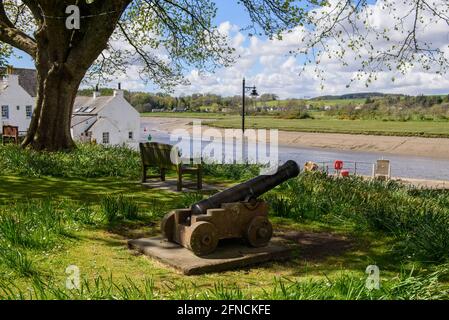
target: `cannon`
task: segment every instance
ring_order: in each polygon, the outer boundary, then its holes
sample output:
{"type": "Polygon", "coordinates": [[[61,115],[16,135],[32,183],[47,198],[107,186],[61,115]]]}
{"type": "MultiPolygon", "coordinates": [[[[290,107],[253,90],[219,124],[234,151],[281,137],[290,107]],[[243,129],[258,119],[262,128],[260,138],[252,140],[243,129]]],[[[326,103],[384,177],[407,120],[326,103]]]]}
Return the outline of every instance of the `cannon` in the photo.
{"type": "Polygon", "coordinates": [[[268,218],[268,204],[258,198],[265,193],[288,180],[299,175],[300,170],[296,162],[290,160],[280,167],[274,175],[262,175],[218,193],[206,199],[194,204],[188,209],[175,210],[167,214],[162,220],[161,229],[163,236],[169,241],[177,243],[190,250],[199,257],[215,252],[219,240],[236,238],[245,239],[251,247],[262,247],[268,244],[272,236],[273,230],[268,218]]]}

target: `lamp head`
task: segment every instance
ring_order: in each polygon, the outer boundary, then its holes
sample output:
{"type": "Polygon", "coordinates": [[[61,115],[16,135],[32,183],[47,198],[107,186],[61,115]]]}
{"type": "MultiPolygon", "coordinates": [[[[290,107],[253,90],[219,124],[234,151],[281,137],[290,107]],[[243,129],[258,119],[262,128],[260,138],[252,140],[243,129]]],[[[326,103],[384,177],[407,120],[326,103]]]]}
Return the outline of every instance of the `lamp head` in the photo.
{"type": "Polygon", "coordinates": [[[255,97],[259,96],[258,91],[257,93],[256,87],[253,87],[253,88],[250,95],[255,98],[255,97]]]}

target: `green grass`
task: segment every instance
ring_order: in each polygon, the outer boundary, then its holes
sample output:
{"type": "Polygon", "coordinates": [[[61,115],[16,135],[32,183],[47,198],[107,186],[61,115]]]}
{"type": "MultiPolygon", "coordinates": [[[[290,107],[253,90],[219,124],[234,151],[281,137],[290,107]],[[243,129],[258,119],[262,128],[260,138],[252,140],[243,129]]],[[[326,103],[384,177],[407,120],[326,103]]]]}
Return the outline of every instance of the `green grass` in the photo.
{"type": "Polygon", "coordinates": [[[169,281],[158,282],[151,278],[145,278],[139,284],[129,278],[120,284],[112,276],[106,277],[98,276],[91,282],[84,279],[78,289],[69,290],[63,287],[55,281],[46,281],[39,277],[34,277],[30,287],[25,290],[19,287],[12,281],[0,281],[0,299],[4,300],[21,299],[31,299],[46,300],[51,299],[72,300],[76,299],[91,300],[99,299],[122,300],[190,299],[199,300],[213,299],[226,300],[242,300],[255,299],[278,300],[388,300],[437,299],[447,299],[448,292],[446,288],[439,283],[439,277],[447,272],[439,270],[428,275],[417,275],[413,273],[402,273],[392,279],[384,279],[380,290],[367,290],[366,281],[363,277],[345,274],[340,275],[332,279],[310,280],[306,281],[290,280],[276,277],[267,288],[262,288],[257,285],[249,285],[243,288],[235,284],[231,285],[221,282],[217,282],[212,286],[207,288],[188,281],[177,282],[169,281]],[[164,286],[170,290],[164,290],[164,286]]]}
{"type": "MultiPolygon", "coordinates": [[[[124,177],[103,171],[103,177],[91,177],[82,164],[65,170],[62,176],[54,175],[54,171],[45,169],[47,174],[34,175],[39,166],[26,170],[9,165],[0,178],[0,299],[210,299],[387,299],[448,298],[446,251],[448,246],[446,221],[436,218],[448,216],[449,196],[439,191],[409,190],[395,185],[373,184],[353,179],[340,181],[317,176],[305,176],[284,185],[267,196],[272,208],[271,213],[274,229],[279,233],[300,232],[324,233],[347,238],[351,249],[305,260],[300,250],[293,260],[281,262],[273,262],[245,269],[191,277],[186,277],[159,263],[128,250],[127,239],[159,235],[160,218],[172,209],[187,207],[194,202],[206,197],[206,193],[183,194],[142,187],[132,173],[129,177],[117,164],[115,172],[123,172],[124,177]],[[375,264],[381,268],[382,290],[369,291],[364,287],[366,266],[375,264]],[[79,266],[83,286],[81,290],[68,290],[64,287],[67,279],[66,268],[71,265],[79,266]],[[445,259],[429,259],[429,251],[445,259]]],[[[255,174],[255,168],[242,166],[229,167],[209,166],[205,182],[227,179],[245,179],[255,174]]],[[[42,154],[39,163],[44,166],[55,157],[61,157],[68,163],[74,163],[70,154],[52,155],[42,154]]],[[[103,158],[102,152],[122,154],[120,150],[89,149],[92,158],[103,158]]],[[[20,159],[25,151],[8,149],[3,155],[20,159]]],[[[74,153],[79,157],[86,149],[80,149],[74,153]]]]}
{"type": "Polygon", "coordinates": [[[335,225],[347,225],[356,232],[375,232],[383,236],[390,236],[394,238],[393,252],[402,256],[402,262],[407,260],[438,263],[447,261],[449,257],[449,191],[445,190],[431,192],[415,189],[410,189],[394,182],[385,183],[376,181],[366,181],[361,178],[338,179],[319,173],[313,174],[302,174],[298,179],[292,179],[265,196],[271,205],[273,215],[300,221],[316,221],[325,222],[335,225]]]}
{"type": "Polygon", "coordinates": [[[226,118],[228,115],[224,113],[209,113],[203,112],[205,113],[199,112],[156,112],[154,113],[141,113],[141,117],[152,117],[173,118],[188,118],[209,119],[213,119],[226,118]]]}
{"type": "MultiPolygon", "coordinates": [[[[246,119],[247,128],[260,129],[264,128],[271,129],[277,129],[287,131],[310,132],[338,133],[402,136],[442,137],[449,137],[449,126],[447,122],[443,121],[409,121],[405,122],[393,121],[371,120],[344,120],[328,118],[303,119],[281,119],[268,116],[259,116],[251,117],[251,116],[246,119]]],[[[224,119],[220,119],[206,122],[204,124],[216,127],[225,128],[241,128],[241,120],[239,116],[229,116],[224,119]]]]}
{"type": "MultiPolygon", "coordinates": [[[[247,128],[260,129],[277,129],[286,131],[328,133],[361,134],[395,136],[445,137],[449,137],[449,126],[447,121],[426,121],[422,120],[410,121],[393,121],[371,120],[344,120],[326,116],[321,112],[310,112],[314,119],[282,119],[277,117],[264,115],[250,116],[246,117],[246,124],[247,128]]],[[[153,113],[144,115],[151,117],[161,117],[198,118],[206,120],[203,124],[215,127],[241,129],[241,116],[237,115],[230,115],[211,113],[153,113]]]]}
{"type": "Polygon", "coordinates": [[[210,299],[221,298],[320,299],[374,299],[438,297],[443,291],[439,288],[443,283],[439,281],[426,270],[438,270],[431,266],[419,267],[412,277],[424,282],[420,285],[412,282],[407,274],[418,262],[400,260],[391,253],[392,237],[370,232],[356,232],[346,224],[338,224],[319,219],[272,218],[276,230],[292,231],[297,230],[319,232],[329,232],[349,236],[354,243],[350,251],[308,263],[299,257],[287,262],[271,263],[247,269],[187,278],[156,262],[130,252],[125,244],[127,239],[158,234],[158,224],[162,215],[172,209],[184,206],[205,196],[196,194],[186,195],[142,188],[138,183],[113,178],[74,180],[59,178],[0,176],[1,209],[13,213],[24,209],[18,202],[27,197],[35,198],[28,208],[28,212],[47,212],[36,217],[43,217],[58,214],[64,219],[53,219],[62,222],[61,229],[56,229],[43,218],[27,225],[41,225],[35,232],[42,228],[48,232],[47,238],[51,240],[49,245],[15,246],[19,251],[8,253],[0,264],[0,298],[69,298],[73,299],[90,298],[187,298],[210,299]],[[126,200],[138,207],[139,215],[128,219],[124,217],[113,225],[105,218],[103,200],[109,197],[115,202],[126,200]],[[365,267],[374,263],[380,266],[385,287],[382,291],[370,293],[364,289],[365,267]],[[70,265],[77,265],[81,271],[84,288],[81,292],[64,290],[65,268],[70,265]],[[54,191],[48,201],[46,195],[52,187],[54,191]],[[28,289],[29,285],[34,288],[33,296],[28,289]],[[401,293],[394,293],[401,288],[405,291],[401,293]]]}
{"type": "MultiPolygon", "coordinates": [[[[324,100],[303,100],[305,105],[311,105],[315,107],[334,106],[343,106],[351,104],[357,105],[362,104],[364,103],[366,99],[328,99],[324,100]]],[[[288,104],[288,100],[280,100],[278,101],[270,101],[262,103],[263,102],[258,102],[258,105],[266,105],[271,107],[284,106],[288,104]]]]}
{"type": "Polygon", "coordinates": [[[53,153],[43,152],[36,152],[28,149],[23,150],[14,145],[8,145],[0,148],[0,171],[6,174],[6,172],[24,176],[47,176],[71,178],[76,177],[96,178],[105,177],[118,177],[137,178],[140,173],[140,158],[138,153],[125,147],[105,147],[100,145],[84,144],[79,144],[75,150],[71,152],[57,152],[53,153]]]}

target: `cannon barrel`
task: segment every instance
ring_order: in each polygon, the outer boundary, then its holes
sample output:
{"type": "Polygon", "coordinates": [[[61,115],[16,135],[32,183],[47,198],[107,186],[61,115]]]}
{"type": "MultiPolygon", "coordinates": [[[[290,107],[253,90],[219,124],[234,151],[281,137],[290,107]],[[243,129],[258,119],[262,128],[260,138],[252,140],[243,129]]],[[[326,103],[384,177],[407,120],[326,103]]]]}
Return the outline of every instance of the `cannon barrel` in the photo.
{"type": "Polygon", "coordinates": [[[209,209],[221,208],[222,203],[232,203],[251,199],[255,199],[265,193],[288,180],[299,175],[300,170],[296,162],[289,160],[284,165],[280,166],[275,174],[271,175],[262,175],[213,195],[209,198],[192,205],[191,209],[192,215],[197,215],[206,214],[209,209]]]}

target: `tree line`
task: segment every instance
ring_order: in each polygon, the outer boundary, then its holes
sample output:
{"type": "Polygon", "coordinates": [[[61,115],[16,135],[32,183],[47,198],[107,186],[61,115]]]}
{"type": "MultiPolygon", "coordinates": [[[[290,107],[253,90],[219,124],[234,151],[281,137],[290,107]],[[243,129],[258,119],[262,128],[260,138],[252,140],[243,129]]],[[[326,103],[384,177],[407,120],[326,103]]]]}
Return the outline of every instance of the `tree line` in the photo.
{"type": "MultiPolygon", "coordinates": [[[[222,112],[226,111],[231,112],[240,110],[242,103],[242,97],[238,95],[229,97],[225,97],[215,94],[195,94],[176,97],[161,92],[157,93],[139,92],[135,92],[125,91],[124,95],[130,104],[136,108],[140,113],[151,112],[154,110],[159,110],[170,111],[179,110],[195,112],[222,112]]],[[[259,102],[266,102],[279,100],[277,95],[266,93],[255,99],[259,102]]],[[[82,96],[89,96],[93,94],[93,89],[82,89],[78,94],[82,96]]],[[[112,95],[114,89],[107,88],[98,89],[102,95],[112,95]]],[[[247,106],[253,105],[254,99],[247,97],[247,106]]]]}

